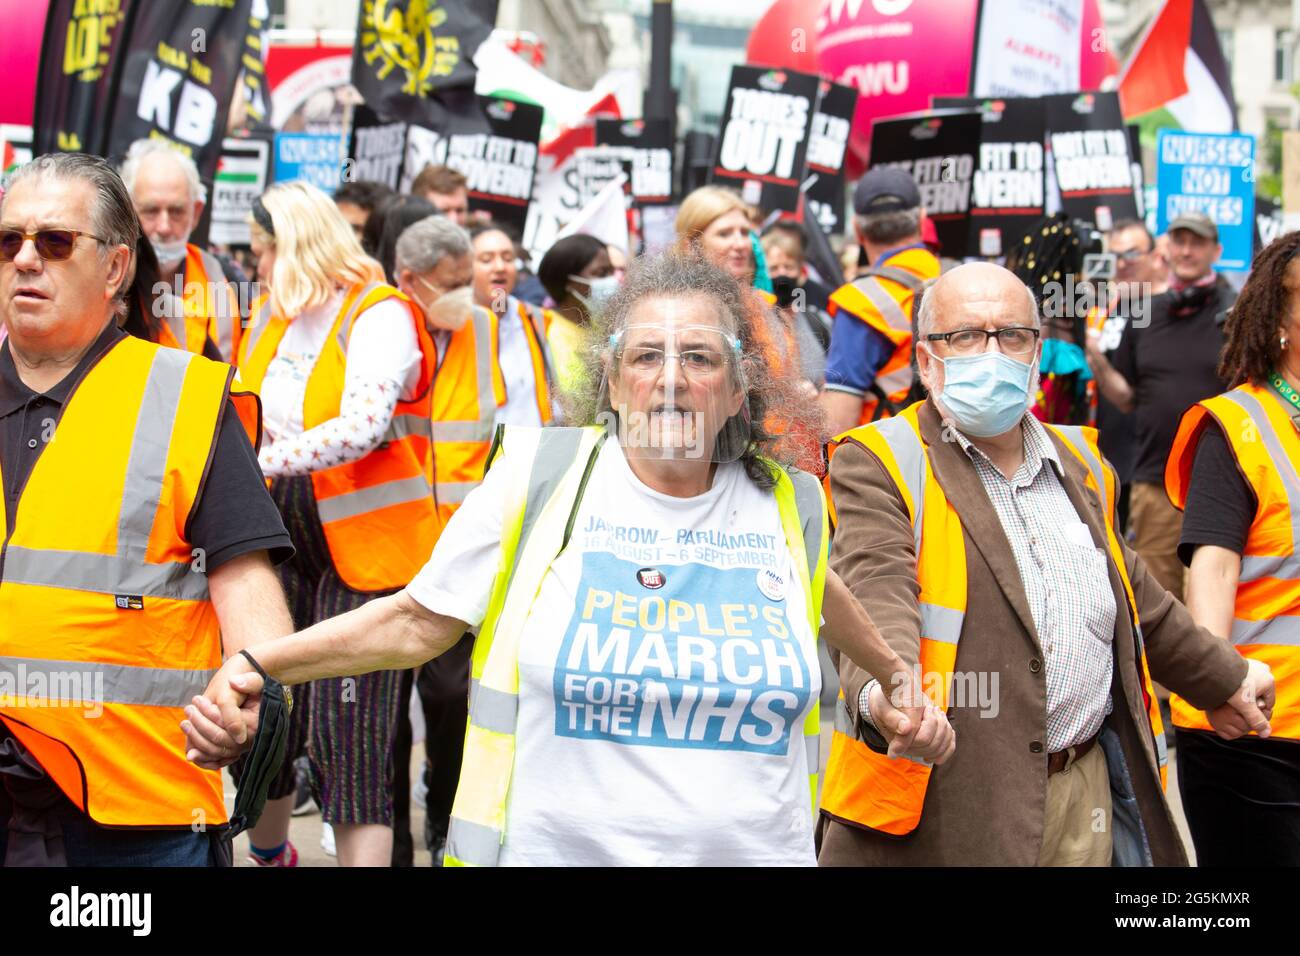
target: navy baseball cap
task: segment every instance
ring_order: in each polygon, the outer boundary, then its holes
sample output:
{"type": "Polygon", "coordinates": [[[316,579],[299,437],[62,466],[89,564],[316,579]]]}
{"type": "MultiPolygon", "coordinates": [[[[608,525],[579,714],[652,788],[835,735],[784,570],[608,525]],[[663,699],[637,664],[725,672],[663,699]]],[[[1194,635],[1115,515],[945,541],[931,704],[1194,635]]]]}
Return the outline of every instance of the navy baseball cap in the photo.
{"type": "Polygon", "coordinates": [[[919,190],[912,176],[903,169],[895,167],[881,167],[869,170],[858,182],[854,191],[853,203],[855,212],[860,215],[909,210],[919,207],[922,203],[919,190]]]}

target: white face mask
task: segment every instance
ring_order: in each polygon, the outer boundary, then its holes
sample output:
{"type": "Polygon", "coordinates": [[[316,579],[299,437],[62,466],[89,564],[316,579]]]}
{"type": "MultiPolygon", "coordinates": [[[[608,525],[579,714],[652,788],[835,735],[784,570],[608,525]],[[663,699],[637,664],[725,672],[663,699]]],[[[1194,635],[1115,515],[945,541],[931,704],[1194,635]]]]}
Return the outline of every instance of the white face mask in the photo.
{"type": "Polygon", "coordinates": [[[613,296],[618,290],[621,284],[618,276],[612,275],[596,278],[570,275],[569,280],[586,284],[589,289],[589,296],[575,290],[574,295],[590,313],[599,311],[613,296]]]}
{"type": "Polygon", "coordinates": [[[455,332],[464,326],[470,317],[473,306],[473,291],[471,286],[463,286],[449,292],[443,293],[422,277],[416,275],[415,280],[435,294],[435,298],[431,304],[420,303],[428,324],[432,328],[455,332]]]}
{"type": "Polygon", "coordinates": [[[164,241],[151,239],[150,242],[160,266],[169,266],[180,262],[186,256],[186,240],[164,241]]]}

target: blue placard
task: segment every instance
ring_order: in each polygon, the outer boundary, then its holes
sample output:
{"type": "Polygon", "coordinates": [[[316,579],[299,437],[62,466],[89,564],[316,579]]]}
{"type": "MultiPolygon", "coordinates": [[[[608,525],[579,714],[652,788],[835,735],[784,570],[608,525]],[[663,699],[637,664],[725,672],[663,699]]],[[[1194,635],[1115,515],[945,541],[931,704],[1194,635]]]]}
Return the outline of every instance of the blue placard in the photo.
{"type": "Polygon", "coordinates": [[[1217,224],[1224,253],[1214,267],[1220,271],[1246,271],[1252,261],[1255,182],[1255,139],[1252,135],[1191,133],[1174,130],[1159,130],[1157,144],[1157,227],[1159,234],[1167,231],[1169,223],[1180,215],[1191,212],[1203,212],[1217,224]]]}
{"type": "Polygon", "coordinates": [[[339,187],[345,148],[345,140],[336,134],[296,133],[277,133],[275,137],[275,182],[306,180],[331,195],[339,187]]]}

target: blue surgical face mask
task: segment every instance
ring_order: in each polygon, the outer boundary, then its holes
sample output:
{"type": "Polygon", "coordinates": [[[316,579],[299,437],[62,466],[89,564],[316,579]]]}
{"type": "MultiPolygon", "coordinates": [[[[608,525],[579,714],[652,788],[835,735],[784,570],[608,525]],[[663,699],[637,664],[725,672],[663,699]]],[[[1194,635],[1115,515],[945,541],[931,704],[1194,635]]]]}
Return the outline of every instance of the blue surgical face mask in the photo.
{"type": "Polygon", "coordinates": [[[1022,418],[1030,403],[1029,387],[1033,377],[1034,365],[1015,360],[998,351],[987,351],[976,355],[951,357],[940,360],[944,368],[944,383],[938,397],[963,433],[976,437],[991,437],[1003,434],[1013,428],[1022,418]]]}

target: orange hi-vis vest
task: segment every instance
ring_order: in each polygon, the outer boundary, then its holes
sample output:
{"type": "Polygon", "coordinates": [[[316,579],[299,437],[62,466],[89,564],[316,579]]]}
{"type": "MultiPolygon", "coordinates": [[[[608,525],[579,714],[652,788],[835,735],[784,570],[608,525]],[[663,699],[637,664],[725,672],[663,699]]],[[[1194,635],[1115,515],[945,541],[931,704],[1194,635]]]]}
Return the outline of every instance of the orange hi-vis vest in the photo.
{"type": "Polygon", "coordinates": [[[192,244],[188,244],[184,266],[184,283],[181,301],[182,312],[164,317],[164,322],[159,331],[159,344],[199,354],[203,353],[205,341],[210,338],[216,346],[224,360],[234,363],[242,330],[240,313],[235,291],[225,278],[219,261],[216,257],[192,244]]]}
{"type": "MultiPolygon", "coordinates": [[[[317,507],[333,565],[345,584],[354,591],[373,592],[405,587],[427,560],[441,530],[430,483],[433,468],[430,417],[430,400],[436,350],[422,322],[411,313],[421,352],[421,369],[415,399],[398,401],[391,423],[380,445],[360,459],[310,473],[317,507]]],[[[393,298],[410,308],[409,300],[392,286],[374,283],[349,288],[306,384],[303,413],[304,430],[338,417],[343,396],[348,345],[356,319],[368,308],[393,298]]],[[[242,340],[239,373],[244,386],[259,392],[267,370],[291,321],[270,311],[263,300],[242,340]]]]}
{"type": "MultiPolygon", "coordinates": [[[[832,443],[831,451],[849,440],[869,450],[884,465],[898,489],[911,520],[916,545],[921,625],[919,664],[923,685],[936,706],[947,711],[960,641],[966,622],[967,594],[966,552],[961,520],[933,474],[917,415],[923,403],[918,401],[895,417],[852,429],[832,443]]],[[[837,820],[899,837],[913,831],[920,822],[932,767],[907,759],[892,760],[866,746],[849,722],[842,691],[835,712],[831,751],[823,785],[821,810],[837,820]]],[[[1116,488],[1114,473],[1104,465],[1092,428],[1046,425],[1087,468],[1087,483],[1103,502],[1111,558],[1124,584],[1141,662],[1143,690],[1163,785],[1165,777],[1166,751],[1158,701],[1152,690],[1132,592],[1120,543],[1112,523],[1116,488]]]]}
{"type": "MultiPolygon", "coordinates": [[[[936,278],[940,273],[940,261],[929,250],[922,247],[908,249],[891,256],[878,267],[880,274],[859,278],[840,287],[830,297],[828,310],[833,319],[840,311],[848,312],[888,339],[894,347],[893,354],[877,372],[875,383],[893,405],[900,406],[905,402],[913,382],[912,363],[912,309],[915,292],[909,285],[888,276],[890,269],[913,276],[918,283],[936,278]]],[[[863,399],[864,403],[859,423],[866,424],[881,416],[877,414],[878,397],[870,392],[863,399]]]]}
{"type": "Polygon", "coordinates": [[[466,497],[483,479],[495,426],[496,411],[505,404],[506,392],[496,352],[497,325],[495,313],[474,305],[469,322],[451,335],[434,379],[431,408],[433,443],[434,493],[440,524],[444,526],[466,497]]]}
{"type": "MultiPolygon", "coordinates": [[[[1238,582],[1230,640],[1243,657],[1265,662],[1272,670],[1277,688],[1272,723],[1272,737],[1300,741],[1300,438],[1289,409],[1271,388],[1247,384],[1199,403],[1184,413],[1166,465],[1165,489],[1176,508],[1185,508],[1197,444],[1211,417],[1220,425],[1243,476],[1254,492],[1258,508],[1247,535],[1238,582]]],[[[1204,715],[1175,694],[1170,697],[1173,724],[1183,729],[1213,730],[1204,715]]]]}
{"type": "Polygon", "coordinates": [[[221,776],[186,761],[178,726],[192,697],[202,691],[222,661],[221,639],[202,559],[186,538],[186,525],[200,495],[228,397],[256,420],[256,398],[230,394],[231,367],[130,336],[114,344],[88,371],[67,402],[22,491],[11,528],[0,510],[0,719],[74,805],[101,825],[167,827],[223,824],[227,819],[221,776]]]}

